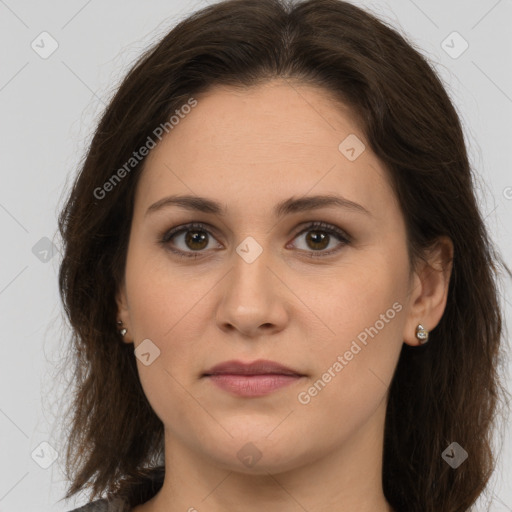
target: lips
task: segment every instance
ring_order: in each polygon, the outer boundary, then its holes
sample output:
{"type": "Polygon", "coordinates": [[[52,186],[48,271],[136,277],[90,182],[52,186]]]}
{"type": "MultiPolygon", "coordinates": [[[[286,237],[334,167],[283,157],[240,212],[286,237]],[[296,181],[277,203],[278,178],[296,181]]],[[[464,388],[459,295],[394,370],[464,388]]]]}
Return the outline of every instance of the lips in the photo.
{"type": "Polygon", "coordinates": [[[221,363],[213,367],[202,375],[204,376],[221,375],[225,374],[249,376],[252,375],[277,375],[302,376],[302,374],[292,369],[275,362],[267,360],[259,360],[249,363],[245,363],[233,360],[221,363]]]}
{"type": "Polygon", "coordinates": [[[249,363],[244,363],[240,361],[229,361],[216,365],[206,372],[202,376],[217,387],[223,391],[239,397],[248,398],[261,397],[277,391],[283,388],[298,382],[305,376],[297,371],[272,361],[264,360],[259,360],[249,363]]]}

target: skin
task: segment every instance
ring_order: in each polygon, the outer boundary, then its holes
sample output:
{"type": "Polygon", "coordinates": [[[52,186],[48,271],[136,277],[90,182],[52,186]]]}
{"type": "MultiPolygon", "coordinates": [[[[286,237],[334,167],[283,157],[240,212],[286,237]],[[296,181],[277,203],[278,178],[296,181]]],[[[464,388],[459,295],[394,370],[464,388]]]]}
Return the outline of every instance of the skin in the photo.
{"type": "Polygon", "coordinates": [[[148,338],[161,352],[148,367],[137,358],[139,375],[146,396],[165,427],[165,480],[161,492],[134,512],[223,511],[392,511],[383,494],[381,479],[383,436],[388,390],[403,343],[420,345],[414,331],[419,322],[431,331],[438,323],[445,309],[453,248],[449,239],[442,239],[427,263],[411,270],[408,260],[404,219],[384,168],[368,146],[355,161],[349,161],[337,147],[350,133],[366,141],[354,115],[320,88],[283,80],[274,80],[250,89],[217,88],[197,97],[198,104],[149,154],[136,192],[125,277],[117,298],[120,317],[128,331],[124,340],[137,346],[148,338]],[[241,398],[221,390],[200,375],[217,363],[234,359],[245,361],[268,358],[299,371],[306,376],[288,386],[261,398],[241,398]],[[307,404],[299,403],[298,394],[308,390],[348,350],[361,332],[374,325],[396,303],[403,306],[351,360],[307,404]],[[292,213],[277,220],[271,211],[275,204],[287,198],[334,193],[361,205],[370,213],[335,207],[292,213]],[[187,194],[211,198],[227,208],[225,217],[170,206],[145,214],[150,205],[171,194],[187,194]],[[183,232],[163,246],[159,241],[164,232],[190,222],[206,222],[208,242],[187,244],[183,232]],[[347,245],[331,234],[328,242],[316,244],[319,228],[307,228],[312,221],[322,221],[340,228],[352,237],[347,245]],[[248,237],[254,237],[263,252],[249,264],[235,250],[248,237]],[[249,468],[236,455],[249,442],[262,454],[256,464],[249,468]],[[172,247],[189,253],[200,252],[199,258],[180,258],[168,249],[172,247]],[[329,256],[308,257],[323,251],[329,256]]]}

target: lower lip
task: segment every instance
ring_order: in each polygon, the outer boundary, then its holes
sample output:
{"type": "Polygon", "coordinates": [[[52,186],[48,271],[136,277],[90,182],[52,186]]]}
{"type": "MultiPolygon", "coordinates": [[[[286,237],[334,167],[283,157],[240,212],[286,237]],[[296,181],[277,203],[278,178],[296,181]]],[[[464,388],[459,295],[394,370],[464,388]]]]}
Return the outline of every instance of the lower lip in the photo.
{"type": "Polygon", "coordinates": [[[225,374],[207,376],[211,381],[220,388],[239,396],[250,397],[254,397],[263,396],[271,393],[289,385],[299,380],[302,376],[296,375],[268,374],[260,375],[247,375],[225,374]]]}

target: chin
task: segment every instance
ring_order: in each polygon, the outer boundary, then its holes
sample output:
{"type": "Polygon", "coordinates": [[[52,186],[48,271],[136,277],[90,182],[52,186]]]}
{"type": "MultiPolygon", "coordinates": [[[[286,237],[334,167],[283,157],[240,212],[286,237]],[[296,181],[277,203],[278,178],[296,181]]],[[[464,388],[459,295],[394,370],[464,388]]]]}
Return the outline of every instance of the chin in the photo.
{"type": "Polygon", "coordinates": [[[246,474],[257,475],[277,474],[290,471],[308,463],[312,457],[303,451],[303,444],[299,439],[294,440],[292,435],[284,433],[279,438],[269,439],[263,434],[264,430],[258,430],[258,434],[253,436],[235,436],[226,443],[209,444],[203,447],[205,452],[212,460],[215,465],[225,470],[246,474]],[[221,451],[217,449],[222,446],[221,451]],[[217,448],[212,450],[212,446],[217,448]],[[299,446],[302,450],[298,451],[299,446]]]}

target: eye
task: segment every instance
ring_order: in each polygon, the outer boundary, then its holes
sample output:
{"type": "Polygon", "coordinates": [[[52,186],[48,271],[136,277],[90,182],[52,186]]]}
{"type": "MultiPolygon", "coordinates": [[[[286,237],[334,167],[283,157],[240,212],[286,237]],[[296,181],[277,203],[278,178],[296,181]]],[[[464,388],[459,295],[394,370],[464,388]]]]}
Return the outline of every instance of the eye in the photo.
{"type": "Polygon", "coordinates": [[[206,225],[201,223],[192,223],[172,229],[164,234],[160,241],[162,245],[180,256],[185,257],[197,258],[203,250],[209,248],[210,238],[211,233],[206,225]],[[178,249],[172,248],[177,246],[178,249]]]}
{"type": "Polygon", "coordinates": [[[327,224],[323,222],[313,222],[295,237],[296,239],[305,234],[305,249],[300,249],[307,251],[310,249],[314,250],[307,255],[310,257],[320,257],[329,256],[339,251],[341,247],[350,244],[351,241],[349,236],[339,228],[333,225],[327,224]],[[330,246],[333,237],[339,241],[339,242],[335,248],[328,251],[323,250],[330,246]]]}
{"type": "MultiPolygon", "coordinates": [[[[166,232],[160,239],[160,243],[166,248],[181,257],[186,257],[195,258],[200,257],[205,250],[214,248],[209,244],[215,239],[211,234],[210,228],[206,225],[201,223],[191,223],[174,228],[166,232]]],[[[322,222],[314,222],[309,224],[306,228],[295,237],[294,240],[305,234],[307,235],[305,239],[306,249],[298,248],[302,251],[309,252],[308,256],[313,257],[317,257],[328,256],[339,251],[341,247],[350,244],[350,237],[338,227],[322,222]],[[333,237],[338,240],[338,247],[325,252],[325,250],[331,243],[333,237]]],[[[223,248],[220,244],[217,248],[223,248]]]]}

